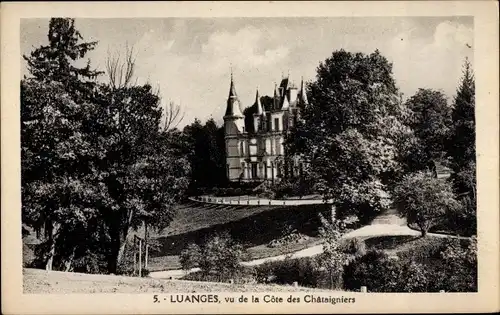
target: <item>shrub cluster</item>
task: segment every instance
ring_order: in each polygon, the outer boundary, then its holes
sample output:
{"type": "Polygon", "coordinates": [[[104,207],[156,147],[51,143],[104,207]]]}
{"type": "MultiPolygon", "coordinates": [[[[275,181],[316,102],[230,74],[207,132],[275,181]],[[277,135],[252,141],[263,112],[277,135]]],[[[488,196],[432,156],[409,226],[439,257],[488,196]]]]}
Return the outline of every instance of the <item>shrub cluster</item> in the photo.
{"type": "Polygon", "coordinates": [[[477,292],[477,251],[475,239],[469,240],[450,239],[445,242],[429,242],[427,246],[422,246],[398,253],[397,257],[389,257],[385,252],[377,250],[370,250],[365,254],[354,259],[344,268],[343,279],[345,290],[358,290],[362,286],[366,286],[370,292],[436,292],[440,290],[451,292],[477,292]]]}
{"type": "Polygon", "coordinates": [[[210,238],[201,246],[193,243],[189,244],[187,248],[183,250],[180,256],[180,261],[183,269],[187,270],[196,267],[201,269],[200,275],[198,280],[209,281],[227,281],[230,279],[235,279],[241,276],[242,266],[240,263],[245,255],[244,249],[241,245],[234,242],[230,237],[228,233],[214,234],[211,238],[210,238]]]}
{"type": "Polygon", "coordinates": [[[325,272],[321,271],[314,256],[295,259],[287,258],[280,261],[270,261],[256,267],[255,270],[255,275],[257,282],[262,283],[289,284],[290,286],[293,282],[297,282],[300,286],[311,287],[324,287],[325,272]]]}
{"type": "Polygon", "coordinates": [[[288,258],[281,261],[271,261],[255,267],[255,280],[260,283],[291,284],[296,281],[300,286],[310,287],[359,291],[361,286],[366,286],[370,292],[436,292],[443,290],[450,292],[477,292],[477,256],[476,240],[442,239],[431,239],[423,245],[399,252],[395,255],[390,255],[381,250],[367,250],[364,241],[354,238],[342,242],[339,249],[348,257],[346,265],[335,274],[321,263],[328,256],[324,255],[295,259],[288,258]]]}

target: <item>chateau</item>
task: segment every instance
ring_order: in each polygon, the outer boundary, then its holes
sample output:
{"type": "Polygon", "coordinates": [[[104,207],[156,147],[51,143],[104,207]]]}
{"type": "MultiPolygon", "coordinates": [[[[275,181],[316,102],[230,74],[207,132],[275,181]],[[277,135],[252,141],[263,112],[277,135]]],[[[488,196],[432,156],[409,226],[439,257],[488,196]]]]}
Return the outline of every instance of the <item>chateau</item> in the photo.
{"type": "Polygon", "coordinates": [[[301,80],[300,89],[294,84],[289,75],[281,80],[279,87],[275,84],[273,100],[263,105],[257,88],[254,104],[244,110],[236,92],[235,84],[231,72],[231,81],[224,120],[227,168],[227,176],[230,181],[255,182],[278,180],[285,176],[296,176],[302,171],[302,166],[298,158],[292,158],[285,165],[284,137],[288,130],[295,125],[300,115],[300,110],[308,104],[303,80],[301,80]]]}

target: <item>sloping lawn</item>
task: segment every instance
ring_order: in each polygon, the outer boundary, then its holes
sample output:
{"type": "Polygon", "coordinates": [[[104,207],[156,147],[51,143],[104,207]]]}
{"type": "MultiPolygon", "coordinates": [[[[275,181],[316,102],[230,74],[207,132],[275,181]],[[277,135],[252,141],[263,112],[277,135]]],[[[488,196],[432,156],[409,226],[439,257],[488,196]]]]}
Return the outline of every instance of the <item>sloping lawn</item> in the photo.
{"type": "MultiPolygon", "coordinates": [[[[318,240],[318,233],[317,228],[320,224],[317,213],[329,211],[327,205],[273,206],[213,205],[190,202],[179,207],[173,221],[166,230],[151,236],[159,246],[156,251],[151,250],[148,270],[152,271],[176,269],[180,268],[178,255],[191,242],[200,243],[210,236],[217,232],[228,232],[237,241],[244,245],[250,255],[245,260],[257,259],[294,252],[315,244],[318,240]],[[290,227],[299,233],[309,236],[306,241],[273,248],[266,246],[270,241],[281,237],[284,229],[290,227]]],[[[139,236],[144,232],[138,230],[139,236]]]]}

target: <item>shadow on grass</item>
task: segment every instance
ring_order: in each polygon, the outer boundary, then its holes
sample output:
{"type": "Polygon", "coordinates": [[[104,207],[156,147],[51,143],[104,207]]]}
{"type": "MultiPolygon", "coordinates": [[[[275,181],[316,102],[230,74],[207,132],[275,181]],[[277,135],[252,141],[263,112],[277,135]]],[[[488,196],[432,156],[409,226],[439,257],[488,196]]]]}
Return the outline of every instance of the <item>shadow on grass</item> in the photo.
{"type": "Polygon", "coordinates": [[[385,236],[373,237],[365,240],[365,243],[368,249],[387,250],[393,250],[407,244],[415,241],[421,238],[421,236],[403,235],[396,235],[394,236],[385,236]]]}
{"type": "Polygon", "coordinates": [[[225,231],[229,232],[233,239],[248,248],[269,243],[272,240],[281,237],[284,229],[289,226],[294,229],[299,233],[312,237],[318,236],[318,228],[320,225],[318,213],[322,212],[326,215],[329,210],[328,206],[322,205],[304,205],[302,206],[294,206],[278,207],[272,210],[259,213],[234,221],[213,225],[209,227],[196,230],[180,234],[167,236],[161,236],[156,239],[161,245],[158,251],[151,253],[151,257],[155,257],[169,255],[179,255],[184,248],[190,243],[194,242],[200,244],[215,233],[225,231]]]}

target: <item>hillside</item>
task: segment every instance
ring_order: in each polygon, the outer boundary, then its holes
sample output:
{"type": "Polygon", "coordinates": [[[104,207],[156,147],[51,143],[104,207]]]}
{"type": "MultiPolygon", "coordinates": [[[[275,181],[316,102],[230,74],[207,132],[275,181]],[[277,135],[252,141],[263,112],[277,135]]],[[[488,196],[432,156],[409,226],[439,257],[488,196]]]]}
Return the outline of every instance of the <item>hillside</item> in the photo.
{"type": "Polygon", "coordinates": [[[319,224],[318,213],[329,210],[327,205],[276,206],[217,205],[203,204],[196,202],[189,202],[178,207],[174,220],[166,230],[151,236],[159,246],[156,251],[151,251],[150,270],[162,270],[179,268],[178,255],[190,242],[199,242],[215,232],[228,231],[233,238],[242,244],[248,249],[249,255],[248,259],[257,259],[297,251],[317,243],[318,228],[319,224]],[[306,241],[281,248],[270,248],[266,245],[273,240],[280,238],[288,228],[308,237],[306,241]]]}
{"type": "Polygon", "coordinates": [[[23,284],[23,289],[24,293],[62,293],[66,294],[71,293],[136,293],[169,292],[173,293],[186,292],[194,293],[203,292],[286,292],[309,291],[325,291],[323,290],[289,286],[267,285],[216,283],[178,280],[162,280],[147,278],[130,277],[109,275],[97,275],[78,273],[70,273],[54,271],[49,271],[33,269],[24,269],[23,272],[24,279],[23,284]]]}

